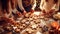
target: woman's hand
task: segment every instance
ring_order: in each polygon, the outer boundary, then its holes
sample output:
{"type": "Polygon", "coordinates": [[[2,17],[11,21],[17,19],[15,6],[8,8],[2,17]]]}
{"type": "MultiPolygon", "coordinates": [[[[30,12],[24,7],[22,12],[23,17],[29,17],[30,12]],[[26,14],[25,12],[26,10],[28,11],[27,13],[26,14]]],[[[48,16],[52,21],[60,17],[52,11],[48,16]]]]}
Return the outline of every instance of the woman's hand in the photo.
{"type": "Polygon", "coordinates": [[[26,15],[27,12],[24,10],[22,10],[24,16],[25,15],[26,15]]]}

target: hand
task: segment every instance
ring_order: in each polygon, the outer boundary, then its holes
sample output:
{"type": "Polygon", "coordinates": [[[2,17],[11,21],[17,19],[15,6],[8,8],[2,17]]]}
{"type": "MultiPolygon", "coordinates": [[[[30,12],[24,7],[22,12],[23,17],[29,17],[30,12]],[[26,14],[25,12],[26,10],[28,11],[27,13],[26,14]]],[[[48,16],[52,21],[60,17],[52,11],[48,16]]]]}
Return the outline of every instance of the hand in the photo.
{"type": "Polygon", "coordinates": [[[23,12],[23,15],[27,14],[26,13],[25,9],[23,12]]]}
{"type": "Polygon", "coordinates": [[[33,13],[35,11],[31,9],[30,12],[33,13]]]}
{"type": "Polygon", "coordinates": [[[22,15],[18,10],[16,13],[18,16],[19,17],[22,15]]]}

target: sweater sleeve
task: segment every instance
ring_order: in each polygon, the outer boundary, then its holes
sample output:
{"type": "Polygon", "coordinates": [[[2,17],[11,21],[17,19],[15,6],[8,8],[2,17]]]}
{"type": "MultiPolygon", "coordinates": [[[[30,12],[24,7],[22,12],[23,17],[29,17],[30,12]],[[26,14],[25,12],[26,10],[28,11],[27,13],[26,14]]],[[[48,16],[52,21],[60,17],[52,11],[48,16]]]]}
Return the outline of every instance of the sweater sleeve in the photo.
{"type": "Polygon", "coordinates": [[[22,0],[18,0],[18,5],[21,10],[25,10],[22,4],[22,0]]]}
{"type": "Polygon", "coordinates": [[[43,7],[45,0],[41,0],[40,7],[41,10],[43,10],[43,7]]]}
{"type": "Polygon", "coordinates": [[[59,2],[55,4],[54,5],[52,8],[53,9],[55,9],[55,11],[58,11],[59,9],[59,2]]]}
{"type": "Polygon", "coordinates": [[[33,0],[33,4],[32,9],[33,9],[33,11],[36,6],[36,0],[33,0]]]}

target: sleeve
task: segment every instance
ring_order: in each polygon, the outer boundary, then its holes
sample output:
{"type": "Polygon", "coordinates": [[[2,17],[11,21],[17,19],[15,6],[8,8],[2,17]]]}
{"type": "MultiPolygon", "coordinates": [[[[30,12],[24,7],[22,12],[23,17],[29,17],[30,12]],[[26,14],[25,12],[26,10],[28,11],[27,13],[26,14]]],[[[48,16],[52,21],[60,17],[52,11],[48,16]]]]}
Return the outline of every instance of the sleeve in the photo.
{"type": "Polygon", "coordinates": [[[41,0],[40,7],[41,10],[43,10],[43,7],[45,0],[41,0]]]}
{"type": "Polygon", "coordinates": [[[59,2],[55,4],[52,8],[53,10],[54,8],[56,12],[57,11],[59,10],[59,2]]]}
{"type": "Polygon", "coordinates": [[[36,0],[33,0],[33,4],[32,9],[33,9],[33,11],[36,6],[36,0]]]}
{"type": "Polygon", "coordinates": [[[22,0],[18,0],[18,5],[21,10],[25,10],[22,4],[22,0]]]}

